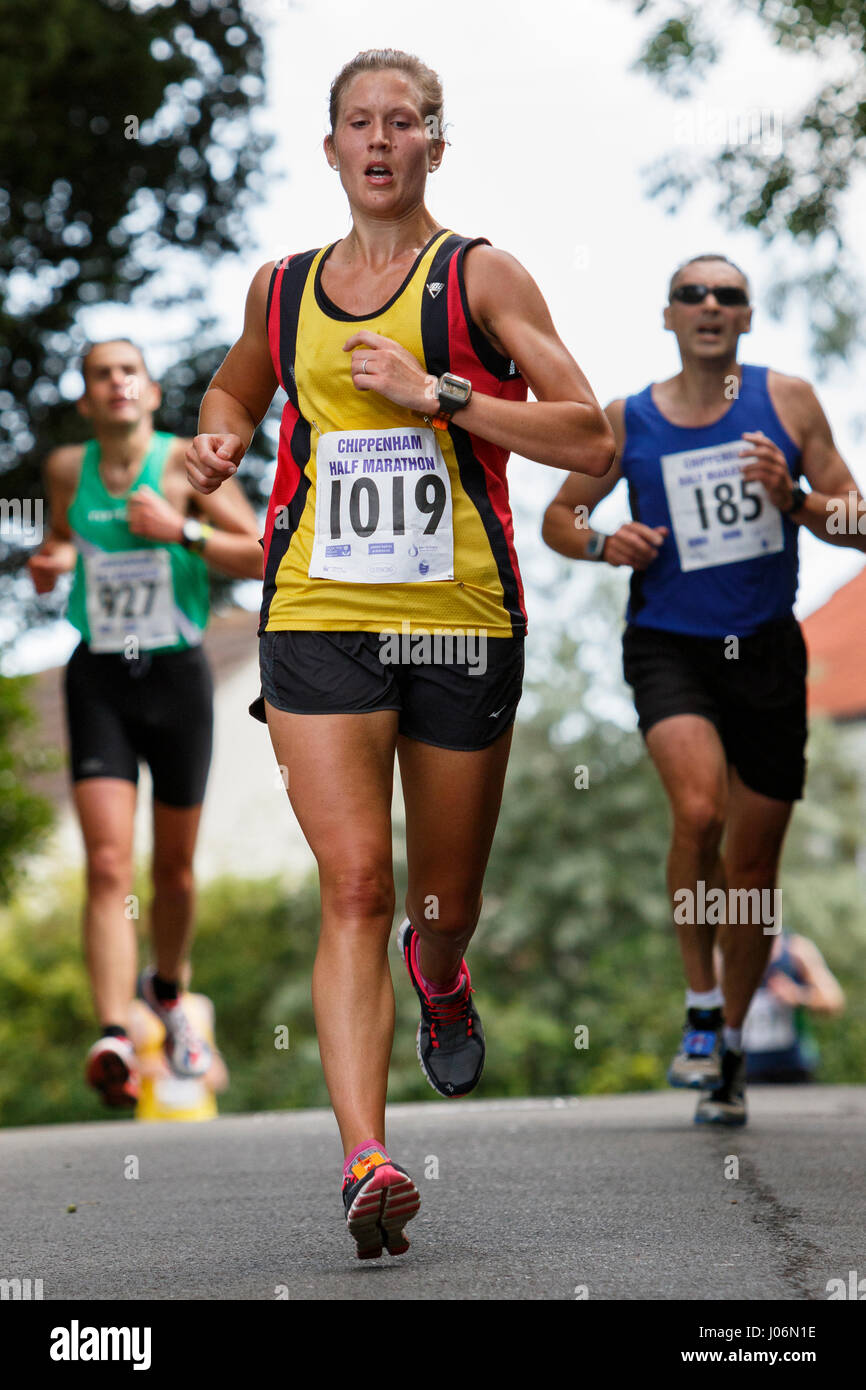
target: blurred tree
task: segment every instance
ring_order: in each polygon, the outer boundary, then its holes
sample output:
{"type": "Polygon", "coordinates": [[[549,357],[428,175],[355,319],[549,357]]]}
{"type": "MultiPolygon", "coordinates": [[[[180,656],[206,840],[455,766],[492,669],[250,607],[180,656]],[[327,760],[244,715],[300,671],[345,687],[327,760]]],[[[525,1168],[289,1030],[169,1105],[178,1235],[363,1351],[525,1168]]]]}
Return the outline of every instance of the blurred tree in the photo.
{"type": "MultiPolygon", "coordinates": [[[[245,211],[264,189],[259,167],[272,139],[258,128],[254,115],[264,96],[262,42],[241,0],[55,0],[36,8],[26,0],[5,0],[0,15],[0,171],[0,488],[7,499],[41,496],[40,462],[50,446],[84,439],[86,428],[60,390],[60,378],[74,364],[85,339],[77,320],[82,307],[104,302],[125,303],[149,284],[152,308],[200,301],[209,266],[246,245],[245,211]]],[[[209,374],[227,345],[201,351],[202,331],[173,372],[187,393],[179,409],[168,385],[166,428],[179,417],[189,432],[209,374]]],[[[14,535],[0,536],[0,598],[4,608],[32,597],[30,585],[13,580],[28,552],[14,535]]]]}
{"type": "Polygon", "coordinates": [[[24,745],[23,737],[33,718],[26,701],[27,682],[23,679],[0,679],[0,905],[8,902],[19,879],[22,856],[35,850],[53,821],[53,812],[49,801],[31,792],[26,785],[27,776],[41,768],[44,754],[41,748],[24,745]]]}
{"type": "Polygon", "coordinates": [[[692,98],[690,113],[694,116],[699,85],[723,53],[725,38],[743,42],[743,29],[732,22],[739,16],[754,16],[771,40],[793,55],[818,55],[828,74],[818,89],[808,88],[801,108],[777,128],[777,112],[738,112],[740,127],[713,158],[689,152],[684,144],[651,167],[650,194],[664,199],[672,213],[701,181],[713,180],[719,189],[717,210],[730,227],[756,229],[766,243],[784,248],[785,271],[777,273],[768,297],[771,312],[780,317],[794,298],[804,305],[819,375],[835,362],[849,359],[866,341],[862,248],[852,238],[848,215],[852,186],[862,179],[866,156],[866,13],[856,0],[730,0],[709,10],[681,0],[630,0],[638,15],[650,14],[654,24],[635,64],[677,99],[692,98]]]}

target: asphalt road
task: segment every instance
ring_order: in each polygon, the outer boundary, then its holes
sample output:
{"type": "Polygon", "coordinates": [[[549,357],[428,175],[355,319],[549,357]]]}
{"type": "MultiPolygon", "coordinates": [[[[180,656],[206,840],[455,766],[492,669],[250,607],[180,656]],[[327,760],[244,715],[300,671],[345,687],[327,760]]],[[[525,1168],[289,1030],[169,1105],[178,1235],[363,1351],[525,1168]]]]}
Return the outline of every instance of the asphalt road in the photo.
{"type": "Polygon", "coordinates": [[[414,1176],[423,1196],[421,1212],[409,1227],[413,1247],[404,1257],[359,1263],[343,1225],[336,1126],[326,1110],[225,1117],[207,1124],[98,1123],[0,1131],[0,1278],[42,1279],[43,1299],[325,1299],[630,1300],[826,1300],[828,1280],[866,1274],[866,1087],[752,1089],[748,1127],[728,1132],[692,1126],[693,1096],[684,1092],[562,1100],[435,1102],[394,1107],[390,1113],[389,1150],[414,1176]]]}

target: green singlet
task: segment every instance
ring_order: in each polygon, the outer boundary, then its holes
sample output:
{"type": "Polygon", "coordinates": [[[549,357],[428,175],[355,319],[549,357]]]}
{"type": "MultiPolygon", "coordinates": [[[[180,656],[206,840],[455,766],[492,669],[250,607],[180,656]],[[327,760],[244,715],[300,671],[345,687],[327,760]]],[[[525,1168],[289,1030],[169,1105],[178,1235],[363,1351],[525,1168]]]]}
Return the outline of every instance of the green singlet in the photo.
{"type": "Polygon", "coordinates": [[[209,583],[207,565],[200,555],[179,545],[132,534],[127,523],[126,499],[144,484],[163,497],[162,481],[165,464],[174,436],[155,431],[138,475],[123,496],[108,493],[99,471],[100,445],[93,439],[85,445],[79,484],[67,516],[78,554],[67,616],[93,652],[129,652],[130,647],[155,652],[178,650],[199,645],[209,615],[209,583]]]}

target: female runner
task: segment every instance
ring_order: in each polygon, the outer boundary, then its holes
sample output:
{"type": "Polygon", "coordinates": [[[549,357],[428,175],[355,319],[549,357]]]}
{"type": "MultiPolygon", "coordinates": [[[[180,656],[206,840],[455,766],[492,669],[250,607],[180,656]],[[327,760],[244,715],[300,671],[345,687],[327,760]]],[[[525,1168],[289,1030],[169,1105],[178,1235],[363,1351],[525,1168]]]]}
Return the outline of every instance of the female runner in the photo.
{"type": "Polygon", "coordinates": [[[405,798],[408,896],[398,944],[422,1008],[416,1046],[422,1070],[437,1093],[454,1098],[473,1090],[483,1069],[484,1039],[463,955],[479,920],[484,873],[495,829],[522,676],[526,620],[505,477],[509,450],[553,467],[602,476],[614,458],[614,437],[586,379],[558,336],[537,285],[513,256],[442,227],[425,206],[425,182],[444,157],[439,77],[416,58],[390,49],[358,54],[333,81],[324,150],[348,197],[353,227],[342,240],[262,266],[248,293],[244,329],[209,386],[187,462],[190,482],[206,494],[235,472],[279,384],[287,394],[266,528],[260,653],[263,697],[251,711],[266,719],[292,806],[319,866],[322,924],[313,977],[313,1000],[323,1069],[344,1146],[343,1196],[348,1225],[362,1259],[409,1249],[403,1228],[420,1206],[416,1186],[385,1148],[385,1101],[394,1022],[394,994],[386,953],[394,912],[391,807],[395,752],[405,798]]]}

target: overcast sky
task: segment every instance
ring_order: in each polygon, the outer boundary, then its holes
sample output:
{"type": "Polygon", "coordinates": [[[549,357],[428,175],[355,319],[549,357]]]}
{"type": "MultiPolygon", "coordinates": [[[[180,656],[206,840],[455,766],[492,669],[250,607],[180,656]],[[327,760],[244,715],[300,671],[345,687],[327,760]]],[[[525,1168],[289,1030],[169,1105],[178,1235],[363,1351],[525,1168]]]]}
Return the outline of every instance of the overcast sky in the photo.
{"type": "MultiPolygon", "coordinates": [[[[677,103],[631,69],[647,26],[627,0],[472,0],[472,4],[434,9],[415,0],[379,0],[375,6],[340,0],[291,5],[284,0],[252,0],[265,32],[269,100],[260,120],[277,135],[267,163],[274,176],[268,197],[250,219],[251,249],[210,276],[210,304],[228,339],[238,335],[248,280],[262,261],[336,240],[349,229],[347,202],[322,153],[330,81],[359,49],[388,46],[412,51],[437,70],[443,80],[450,147],[428,186],[428,206],[439,222],[463,234],[482,235],[514,254],[539,282],[559,331],[604,403],[678,371],[676,344],[660,323],[670,269],[698,251],[721,250],[742,264],[752,279],[756,309],[752,334],[741,342],[741,359],[815,379],[802,318],[795,312],[775,324],[764,309],[764,288],[786,248],[767,251],[753,233],[728,233],[713,214],[712,197],[701,192],[672,218],[646,197],[642,169],[673,149],[712,151],[721,130],[773,142],[780,118],[790,114],[826,72],[813,56],[797,57],[773,49],[758,22],[732,5],[714,7],[726,35],[726,57],[694,99],[677,103]]],[[[541,513],[563,478],[558,471],[513,457],[509,470],[529,613],[547,606],[554,561],[538,539],[541,513]]],[[[104,307],[88,311],[83,323],[91,336],[126,335],[142,339],[157,373],[172,359],[174,344],[190,325],[182,315],[157,318],[145,311],[104,307]]],[[[810,611],[859,568],[862,556],[829,548],[807,535],[803,538],[800,613],[810,611]]],[[[844,455],[862,486],[866,481],[853,421],[863,411],[852,368],[817,386],[844,455]]],[[[627,515],[621,487],[597,514],[603,530],[611,530],[627,515]]],[[[863,197],[852,213],[866,214],[863,197]]]]}

